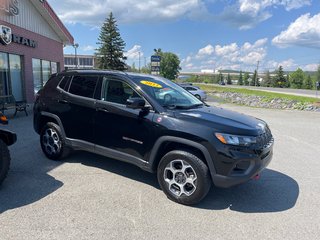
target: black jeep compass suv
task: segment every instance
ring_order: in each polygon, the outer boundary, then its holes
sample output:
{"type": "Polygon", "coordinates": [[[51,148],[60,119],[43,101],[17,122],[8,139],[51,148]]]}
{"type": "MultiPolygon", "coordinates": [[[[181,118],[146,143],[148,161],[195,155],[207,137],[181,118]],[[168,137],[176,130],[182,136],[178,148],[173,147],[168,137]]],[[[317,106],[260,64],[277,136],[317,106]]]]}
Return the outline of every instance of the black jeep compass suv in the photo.
{"type": "Polygon", "coordinates": [[[53,75],[42,90],[37,93],[34,109],[34,129],[40,136],[40,141],[43,152],[49,159],[56,160],[64,158],[72,150],[83,150],[113,158],[133,164],[149,172],[156,172],[160,186],[164,192],[171,200],[188,205],[195,204],[205,197],[209,190],[212,182],[217,187],[228,187],[245,182],[255,177],[268,165],[272,158],[273,138],[268,126],[264,121],[251,117],[215,107],[211,107],[202,102],[181,87],[166,79],[150,75],[94,70],[73,70],[53,75]]]}

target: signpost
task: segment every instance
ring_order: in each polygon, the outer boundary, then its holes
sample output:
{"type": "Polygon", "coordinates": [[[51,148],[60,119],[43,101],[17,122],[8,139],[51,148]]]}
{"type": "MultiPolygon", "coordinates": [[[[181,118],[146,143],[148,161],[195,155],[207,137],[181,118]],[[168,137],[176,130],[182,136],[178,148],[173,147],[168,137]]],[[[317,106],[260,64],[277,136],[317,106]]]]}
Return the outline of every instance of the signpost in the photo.
{"type": "Polygon", "coordinates": [[[152,55],[154,56],[151,56],[151,74],[156,75],[160,75],[160,67],[161,57],[156,55],[152,55]]]}

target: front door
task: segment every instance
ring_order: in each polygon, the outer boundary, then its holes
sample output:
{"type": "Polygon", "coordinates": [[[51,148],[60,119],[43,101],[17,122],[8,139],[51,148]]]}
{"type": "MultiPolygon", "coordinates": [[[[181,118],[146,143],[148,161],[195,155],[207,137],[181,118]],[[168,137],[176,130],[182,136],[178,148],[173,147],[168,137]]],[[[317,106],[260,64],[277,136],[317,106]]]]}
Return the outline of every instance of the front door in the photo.
{"type": "Polygon", "coordinates": [[[94,122],[94,136],[97,147],[101,147],[118,151],[118,152],[131,155],[140,159],[146,160],[149,152],[155,141],[155,134],[154,129],[155,125],[152,121],[154,114],[151,110],[146,116],[139,116],[141,110],[134,110],[126,107],[126,102],[129,97],[142,97],[128,84],[120,79],[104,77],[103,82],[101,100],[98,100],[96,105],[97,109],[94,122]]]}

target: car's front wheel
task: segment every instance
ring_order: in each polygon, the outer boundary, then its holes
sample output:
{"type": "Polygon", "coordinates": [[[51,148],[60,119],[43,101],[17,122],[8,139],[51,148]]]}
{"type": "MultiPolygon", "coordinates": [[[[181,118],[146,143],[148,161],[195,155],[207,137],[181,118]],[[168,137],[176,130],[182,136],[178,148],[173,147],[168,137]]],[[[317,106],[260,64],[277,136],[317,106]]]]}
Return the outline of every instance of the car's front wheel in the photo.
{"type": "Polygon", "coordinates": [[[207,194],[210,188],[211,184],[211,180],[208,168],[204,162],[195,155],[189,152],[185,151],[175,150],[177,151],[172,151],[166,154],[161,160],[158,167],[157,175],[159,183],[162,189],[169,199],[181,204],[190,205],[196,204],[200,202],[207,194]]]}
{"type": "Polygon", "coordinates": [[[46,156],[47,157],[52,160],[59,160],[67,156],[69,152],[69,150],[65,143],[65,141],[63,137],[61,132],[61,128],[56,124],[52,122],[48,122],[43,128],[40,134],[40,139],[41,147],[43,151],[46,156]]]}

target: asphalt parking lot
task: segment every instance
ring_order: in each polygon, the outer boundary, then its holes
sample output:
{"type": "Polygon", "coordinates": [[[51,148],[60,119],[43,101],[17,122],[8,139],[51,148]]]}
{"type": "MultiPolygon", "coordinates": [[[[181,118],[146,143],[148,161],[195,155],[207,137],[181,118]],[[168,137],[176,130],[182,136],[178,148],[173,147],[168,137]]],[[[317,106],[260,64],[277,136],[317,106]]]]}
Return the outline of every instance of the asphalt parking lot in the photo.
{"type": "Polygon", "coordinates": [[[16,131],[18,135],[18,142],[11,147],[12,165],[7,179],[0,188],[0,240],[15,239],[319,239],[320,232],[320,113],[258,109],[228,105],[222,105],[223,107],[261,118],[268,122],[276,140],[273,160],[259,181],[251,181],[243,185],[227,189],[212,188],[207,198],[198,205],[191,207],[183,206],[169,201],[159,188],[155,175],[145,172],[134,166],[92,154],[79,152],[72,155],[62,162],[54,162],[46,159],[41,151],[38,136],[34,133],[32,125],[32,116],[26,117],[21,112],[17,118],[12,119],[6,128],[16,131]]]}

